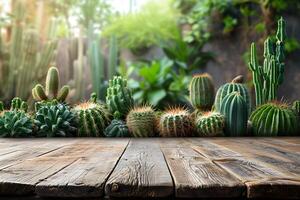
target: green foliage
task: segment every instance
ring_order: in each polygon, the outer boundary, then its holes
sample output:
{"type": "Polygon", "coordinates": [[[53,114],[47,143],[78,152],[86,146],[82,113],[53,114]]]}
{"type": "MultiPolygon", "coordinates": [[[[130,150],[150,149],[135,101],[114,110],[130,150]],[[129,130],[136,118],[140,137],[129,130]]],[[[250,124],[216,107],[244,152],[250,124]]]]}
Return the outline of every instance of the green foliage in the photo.
{"type": "Polygon", "coordinates": [[[31,135],[33,130],[33,120],[23,111],[14,110],[10,111],[6,111],[0,115],[0,137],[27,137],[31,135]]]}
{"type": "Polygon", "coordinates": [[[129,130],[125,122],[121,120],[115,119],[114,119],[109,126],[105,129],[104,134],[107,137],[129,137],[130,133],[129,134],[129,130]]]}
{"type": "Polygon", "coordinates": [[[0,101],[0,112],[4,111],[4,105],[2,101],[0,101]]]}
{"type": "Polygon", "coordinates": [[[47,137],[60,137],[73,136],[76,131],[75,122],[75,116],[76,115],[71,112],[69,107],[63,104],[59,104],[55,105],[44,105],[39,108],[35,115],[35,117],[34,122],[38,129],[37,134],[42,137],[46,136],[47,137]]]}
{"type": "Polygon", "coordinates": [[[214,102],[214,86],[212,78],[209,74],[205,73],[206,74],[199,74],[194,76],[191,81],[190,84],[189,90],[190,94],[190,101],[194,108],[201,110],[210,110],[214,102]]]}
{"type": "Polygon", "coordinates": [[[131,110],[128,114],[126,120],[127,125],[132,136],[135,137],[153,137],[155,134],[155,122],[156,116],[154,111],[151,106],[143,106],[139,107],[136,107],[131,110]]]}
{"type": "Polygon", "coordinates": [[[225,117],[219,113],[215,112],[207,112],[202,115],[197,117],[195,123],[196,128],[199,136],[222,136],[223,134],[223,130],[225,126],[225,117]]]}
{"type": "Polygon", "coordinates": [[[285,49],[287,53],[291,53],[299,49],[300,49],[300,42],[295,38],[287,38],[284,45],[284,49],[285,49]]]}
{"type": "Polygon", "coordinates": [[[259,107],[252,113],[250,117],[250,121],[252,122],[253,132],[255,136],[288,136],[297,134],[298,128],[298,122],[297,117],[293,111],[285,104],[278,102],[272,102],[270,103],[264,104],[259,107]]]}
{"type": "Polygon", "coordinates": [[[300,117],[300,101],[299,100],[295,100],[297,101],[294,101],[292,105],[292,109],[296,115],[296,116],[300,117]]]}
{"type": "Polygon", "coordinates": [[[224,132],[226,136],[242,136],[247,134],[248,109],[248,105],[243,96],[238,92],[233,92],[225,96],[221,102],[220,109],[220,113],[224,115],[225,117],[225,132],[224,132]]]}
{"type": "Polygon", "coordinates": [[[11,108],[9,109],[14,110],[16,111],[21,110],[25,112],[27,112],[28,108],[28,104],[20,98],[16,97],[12,99],[11,104],[11,108]]]}
{"type": "Polygon", "coordinates": [[[159,133],[161,137],[189,137],[193,135],[193,130],[194,130],[192,121],[189,113],[187,110],[180,108],[173,108],[164,112],[160,117],[158,124],[159,129],[159,133]]]}

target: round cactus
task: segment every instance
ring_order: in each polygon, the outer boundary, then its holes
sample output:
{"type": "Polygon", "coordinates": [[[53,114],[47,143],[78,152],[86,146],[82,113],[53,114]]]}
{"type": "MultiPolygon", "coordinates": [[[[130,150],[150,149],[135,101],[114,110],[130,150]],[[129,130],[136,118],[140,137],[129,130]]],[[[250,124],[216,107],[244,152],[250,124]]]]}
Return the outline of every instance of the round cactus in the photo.
{"type": "Polygon", "coordinates": [[[264,104],[259,107],[251,114],[250,119],[252,123],[252,128],[254,136],[283,136],[296,135],[298,127],[297,117],[293,111],[286,104],[278,102],[272,102],[270,103],[264,104]]]}
{"type": "Polygon", "coordinates": [[[165,137],[188,137],[193,135],[193,125],[192,120],[189,113],[186,109],[180,108],[171,108],[163,114],[161,115],[158,126],[160,136],[165,137]]]}
{"type": "Polygon", "coordinates": [[[27,137],[31,135],[33,130],[33,120],[23,111],[13,110],[11,111],[5,111],[0,117],[0,137],[27,137]]]}
{"type": "Polygon", "coordinates": [[[217,91],[215,100],[214,107],[217,112],[220,112],[221,104],[222,100],[226,97],[225,96],[233,92],[239,92],[240,94],[245,100],[247,104],[248,110],[248,115],[250,114],[251,110],[251,103],[249,93],[246,87],[243,83],[243,76],[237,76],[229,83],[227,83],[221,86],[217,91]]]}
{"type": "Polygon", "coordinates": [[[106,102],[108,106],[108,107],[112,113],[119,112],[123,118],[126,115],[132,107],[133,107],[134,103],[130,89],[127,86],[127,80],[119,76],[115,76],[113,79],[109,81],[109,86],[107,90],[106,102]]]}
{"type": "Polygon", "coordinates": [[[151,106],[142,106],[140,107],[136,107],[131,110],[128,114],[126,120],[127,125],[129,129],[129,130],[133,137],[151,137],[155,135],[155,122],[156,116],[155,112],[151,106]]]}
{"type": "Polygon", "coordinates": [[[210,75],[206,73],[202,74],[199,74],[194,76],[191,81],[189,88],[190,96],[190,101],[194,108],[201,110],[210,110],[214,102],[214,86],[213,81],[210,75]]]}
{"type": "Polygon", "coordinates": [[[121,120],[114,119],[109,126],[105,129],[104,134],[107,137],[129,137],[129,130],[125,122],[121,120]]]}
{"type": "Polygon", "coordinates": [[[226,95],[224,99],[222,100],[220,108],[220,113],[224,115],[225,117],[225,135],[228,136],[242,136],[247,134],[248,109],[247,104],[243,96],[238,92],[233,92],[227,95],[226,95]]]}
{"type": "Polygon", "coordinates": [[[223,134],[223,130],[225,126],[225,118],[222,114],[215,112],[209,112],[205,113],[201,116],[197,117],[195,123],[198,135],[201,136],[222,136],[223,134]]]}

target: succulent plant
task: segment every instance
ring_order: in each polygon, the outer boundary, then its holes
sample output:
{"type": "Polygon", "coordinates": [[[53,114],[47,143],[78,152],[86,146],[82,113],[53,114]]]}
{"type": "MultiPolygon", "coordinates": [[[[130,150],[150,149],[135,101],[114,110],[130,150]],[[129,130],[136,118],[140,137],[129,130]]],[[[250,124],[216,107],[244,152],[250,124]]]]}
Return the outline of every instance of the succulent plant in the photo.
{"type": "Polygon", "coordinates": [[[40,107],[36,113],[34,121],[38,129],[38,136],[57,137],[55,136],[62,137],[69,136],[73,136],[76,130],[75,123],[75,115],[70,111],[69,107],[63,104],[59,104],[55,105],[44,105],[40,107]]]}
{"type": "Polygon", "coordinates": [[[296,115],[296,116],[300,117],[300,100],[295,100],[297,101],[294,101],[292,105],[292,109],[296,115]]]}
{"type": "Polygon", "coordinates": [[[250,120],[252,123],[253,134],[256,136],[284,136],[293,135],[297,134],[298,125],[297,116],[286,104],[278,102],[269,102],[271,103],[264,104],[254,110],[250,116],[250,120]]]}
{"type": "Polygon", "coordinates": [[[186,137],[193,136],[193,130],[194,132],[192,120],[189,113],[186,109],[182,108],[171,108],[165,112],[161,115],[158,126],[160,136],[165,137],[186,137]]]}
{"type": "Polygon", "coordinates": [[[41,101],[35,102],[34,106],[35,108],[35,112],[36,112],[43,106],[51,106],[58,105],[59,103],[55,98],[54,100],[48,101],[43,100],[41,101]]]}
{"type": "Polygon", "coordinates": [[[126,123],[132,136],[135,137],[151,137],[155,135],[155,124],[156,116],[155,112],[151,106],[139,106],[141,107],[136,107],[131,110],[128,114],[126,119],[126,123]]]}
{"type": "Polygon", "coordinates": [[[114,79],[109,81],[109,86],[107,90],[106,102],[110,111],[114,114],[115,112],[119,112],[121,116],[121,117],[125,117],[129,110],[133,107],[134,103],[130,89],[127,86],[127,80],[119,76],[115,76],[114,79]]]}
{"type": "Polygon", "coordinates": [[[0,101],[0,112],[4,111],[4,105],[2,101],[0,101]]]}
{"type": "Polygon", "coordinates": [[[4,112],[0,117],[0,137],[26,137],[30,136],[33,130],[33,120],[23,111],[11,110],[13,111],[4,111],[4,112]]]}
{"type": "Polygon", "coordinates": [[[190,96],[190,100],[193,107],[199,110],[210,110],[214,102],[214,86],[212,78],[209,74],[205,73],[203,74],[198,74],[193,77],[190,84],[189,88],[190,96]]]}
{"type": "Polygon", "coordinates": [[[45,88],[40,84],[37,84],[32,90],[32,95],[34,99],[38,101],[42,101],[42,100],[46,101],[50,100],[50,101],[55,99],[56,100],[60,102],[64,102],[67,97],[69,93],[70,88],[66,85],[64,86],[59,90],[60,81],[59,78],[59,73],[57,68],[56,67],[53,67],[49,68],[46,79],[45,88]]]}
{"type": "Polygon", "coordinates": [[[195,125],[199,136],[220,136],[224,135],[223,130],[225,126],[225,118],[222,114],[215,112],[206,112],[208,113],[204,113],[203,115],[196,118],[195,125]]]}
{"type": "Polygon", "coordinates": [[[242,77],[241,75],[236,77],[229,83],[227,83],[221,86],[218,90],[216,94],[216,96],[214,106],[215,111],[220,112],[221,104],[222,100],[226,97],[225,96],[233,92],[239,92],[240,94],[245,100],[247,104],[248,109],[247,113],[250,114],[251,110],[251,105],[250,96],[248,91],[246,87],[243,83],[243,75],[242,77]]]}
{"type": "Polygon", "coordinates": [[[220,113],[224,115],[225,117],[225,132],[224,132],[226,136],[242,136],[247,134],[248,109],[247,103],[242,95],[238,92],[233,92],[225,96],[221,103],[220,109],[220,113]]]}
{"type": "Polygon", "coordinates": [[[125,122],[121,120],[115,119],[113,120],[112,120],[110,125],[105,129],[104,134],[107,137],[129,137],[130,133],[129,134],[129,130],[125,122]]]}
{"type": "Polygon", "coordinates": [[[24,110],[22,111],[27,112],[28,108],[28,104],[20,98],[16,97],[12,99],[11,104],[11,108],[9,109],[14,110],[24,110]]]}
{"type": "Polygon", "coordinates": [[[72,110],[76,115],[78,127],[78,136],[82,137],[83,136],[95,137],[104,136],[104,133],[103,133],[105,129],[109,124],[111,120],[111,114],[104,104],[97,103],[96,100],[97,98],[94,93],[91,96],[91,97],[90,101],[79,104],[72,109],[74,110],[72,110]]]}

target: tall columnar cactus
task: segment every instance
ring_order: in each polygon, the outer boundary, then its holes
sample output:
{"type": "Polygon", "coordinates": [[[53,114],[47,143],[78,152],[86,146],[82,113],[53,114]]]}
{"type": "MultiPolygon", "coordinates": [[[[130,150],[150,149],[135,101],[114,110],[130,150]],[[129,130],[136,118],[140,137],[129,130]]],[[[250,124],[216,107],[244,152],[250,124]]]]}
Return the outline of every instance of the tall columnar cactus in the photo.
{"type": "Polygon", "coordinates": [[[214,86],[213,81],[210,75],[206,73],[202,74],[199,74],[194,76],[191,81],[189,89],[190,95],[190,99],[191,103],[196,109],[201,110],[210,110],[213,104],[214,100],[214,86]]]}
{"type": "Polygon", "coordinates": [[[278,102],[272,102],[260,106],[251,114],[250,119],[252,123],[253,134],[256,136],[286,136],[293,135],[297,134],[298,128],[298,123],[296,114],[289,108],[286,104],[278,102]]]}
{"type": "Polygon", "coordinates": [[[24,110],[22,111],[27,112],[28,108],[28,104],[20,98],[18,97],[14,97],[16,98],[12,99],[11,103],[11,107],[10,110],[14,110],[18,111],[19,110],[24,110]]]}
{"type": "Polygon", "coordinates": [[[155,112],[152,108],[151,106],[142,106],[140,107],[136,107],[131,110],[128,114],[126,119],[126,123],[132,136],[135,137],[151,137],[155,135],[155,123],[156,117],[155,112]]]}
{"type": "Polygon", "coordinates": [[[240,94],[245,100],[247,104],[248,110],[247,112],[248,114],[249,115],[251,111],[251,103],[250,96],[248,90],[244,84],[243,83],[243,75],[242,77],[241,75],[236,77],[229,83],[227,83],[221,86],[218,90],[216,94],[216,96],[214,106],[216,111],[219,112],[220,112],[221,107],[221,103],[225,97],[227,95],[233,92],[239,92],[240,94]]]}
{"type": "Polygon", "coordinates": [[[127,80],[119,76],[115,76],[113,79],[109,81],[109,86],[107,90],[106,102],[109,108],[112,113],[119,112],[121,115],[121,117],[124,117],[134,105],[134,100],[133,102],[132,94],[130,90],[127,86],[127,80]]]}
{"type": "Polygon", "coordinates": [[[270,36],[265,40],[264,45],[264,59],[263,66],[259,65],[257,57],[256,47],[254,43],[251,44],[251,52],[250,56],[249,69],[252,73],[253,79],[253,83],[255,88],[256,100],[256,104],[257,106],[265,103],[269,101],[276,100],[278,87],[282,84],[284,77],[284,66],[285,68],[284,59],[285,58],[284,51],[284,41],[286,37],[285,26],[285,22],[282,17],[278,21],[278,26],[276,36],[276,41],[273,41],[270,36]]]}
{"type": "Polygon", "coordinates": [[[300,118],[300,100],[295,100],[297,101],[294,101],[292,105],[292,109],[296,115],[297,116],[300,118]]]}
{"type": "Polygon", "coordinates": [[[158,127],[160,136],[165,137],[188,137],[193,135],[194,127],[193,129],[193,124],[189,113],[186,109],[180,108],[171,108],[162,114],[158,123],[158,127]]]}
{"type": "Polygon", "coordinates": [[[107,137],[129,137],[130,133],[128,127],[124,121],[116,119],[114,119],[109,126],[105,129],[104,134],[107,137]]]}
{"type": "Polygon", "coordinates": [[[78,127],[78,136],[81,137],[86,136],[91,137],[95,137],[104,136],[104,133],[103,133],[105,129],[109,124],[111,120],[111,115],[109,111],[106,107],[105,105],[97,103],[94,96],[92,96],[91,100],[88,102],[82,103],[74,107],[73,111],[76,115],[78,127]]]}
{"type": "Polygon", "coordinates": [[[201,116],[197,117],[195,124],[197,131],[198,135],[201,136],[220,136],[224,135],[223,130],[225,126],[225,118],[222,114],[215,112],[208,112],[206,113],[205,113],[201,116]]]}
{"type": "Polygon", "coordinates": [[[38,101],[46,100],[44,101],[50,100],[50,101],[55,99],[56,100],[60,102],[64,102],[67,97],[69,93],[69,86],[66,85],[64,86],[59,90],[59,75],[58,70],[56,67],[53,67],[49,68],[46,79],[45,88],[40,84],[37,84],[32,90],[32,94],[34,99],[38,101]]]}
{"type": "Polygon", "coordinates": [[[238,92],[233,92],[225,96],[221,103],[220,109],[220,113],[224,115],[225,117],[225,135],[228,136],[242,136],[247,134],[248,109],[247,103],[242,95],[238,92]]]}

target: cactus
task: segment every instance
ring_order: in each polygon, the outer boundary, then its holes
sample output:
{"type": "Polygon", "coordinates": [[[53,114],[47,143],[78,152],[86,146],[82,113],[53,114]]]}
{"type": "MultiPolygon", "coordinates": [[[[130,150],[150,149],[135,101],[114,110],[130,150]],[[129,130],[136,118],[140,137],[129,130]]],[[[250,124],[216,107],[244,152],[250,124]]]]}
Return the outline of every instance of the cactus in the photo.
{"type": "Polygon", "coordinates": [[[242,77],[241,75],[236,77],[229,83],[227,83],[221,86],[217,91],[215,100],[214,107],[217,112],[220,112],[221,104],[221,103],[225,97],[227,95],[233,92],[239,92],[240,94],[245,100],[247,104],[248,110],[248,115],[250,114],[251,110],[251,102],[249,93],[246,87],[243,83],[243,75],[242,77]]]}
{"type": "Polygon", "coordinates": [[[0,101],[0,112],[4,111],[4,105],[2,101],[0,101]]]}
{"type": "Polygon", "coordinates": [[[189,113],[186,109],[180,108],[171,108],[165,112],[161,115],[158,126],[160,136],[165,137],[188,137],[193,135],[193,124],[189,113]]]}
{"type": "Polygon", "coordinates": [[[4,112],[4,114],[0,116],[0,137],[26,137],[30,136],[33,130],[33,121],[24,111],[12,110],[13,111],[8,111],[4,112]]]}
{"type": "Polygon", "coordinates": [[[247,128],[248,112],[248,108],[247,103],[242,95],[238,92],[232,92],[224,97],[221,103],[220,109],[220,113],[224,115],[225,117],[225,135],[228,136],[242,136],[246,134],[247,134],[247,128]]]}
{"type": "Polygon", "coordinates": [[[283,63],[284,57],[284,41],[286,37],[285,26],[285,22],[282,17],[278,20],[278,24],[276,36],[276,42],[269,37],[265,40],[264,45],[264,59],[263,66],[259,66],[258,62],[256,48],[255,43],[251,43],[251,49],[249,65],[249,70],[252,72],[254,88],[255,88],[256,102],[257,106],[261,105],[269,101],[276,100],[278,87],[282,84],[284,76],[284,70],[285,64],[283,63]]]}
{"type": "Polygon", "coordinates": [[[197,131],[198,135],[201,136],[222,136],[223,134],[223,130],[225,126],[225,117],[219,113],[215,112],[208,112],[206,113],[205,113],[201,116],[197,117],[195,124],[197,131]]]}
{"type": "Polygon", "coordinates": [[[297,101],[294,101],[292,105],[292,109],[298,118],[300,117],[300,100],[295,100],[297,101]]]}
{"type": "Polygon", "coordinates": [[[76,131],[75,122],[75,115],[70,111],[69,107],[63,104],[58,104],[56,105],[42,105],[38,110],[36,113],[34,121],[36,126],[37,126],[38,130],[37,134],[42,137],[45,136],[50,137],[54,137],[59,136],[57,137],[73,136],[75,131],[76,131]]]}
{"type": "Polygon", "coordinates": [[[151,106],[142,106],[140,107],[136,107],[131,110],[128,114],[126,119],[126,123],[132,136],[135,137],[151,137],[155,135],[155,123],[156,117],[155,112],[152,108],[151,106]]]}
{"type": "Polygon", "coordinates": [[[11,106],[10,110],[14,110],[18,111],[19,110],[24,110],[22,111],[27,112],[28,108],[28,104],[20,98],[16,97],[14,99],[13,98],[11,102],[11,106]]]}
{"type": "Polygon", "coordinates": [[[214,86],[213,81],[210,75],[206,73],[204,74],[199,74],[194,76],[191,81],[189,89],[190,93],[190,100],[193,107],[199,110],[210,110],[213,104],[214,100],[214,86]]]}
{"type": "Polygon", "coordinates": [[[297,116],[286,104],[278,102],[270,102],[259,107],[251,114],[250,119],[252,123],[253,134],[256,136],[285,136],[294,135],[297,133],[298,125],[297,116]]]}
{"type": "Polygon", "coordinates": [[[104,134],[107,137],[128,137],[130,135],[129,130],[125,122],[121,120],[114,119],[109,126],[105,129],[104,134]]]}
{"type": "Polygon", "coordinates": [[[41,84],[37,84],[32,90],[32,95],[35,100],[39,101],[43,100],[47,100],[51,101],[55,99],[56,100],[60,102],[64,102],[68,95],[69,91],[69,86],[66,85],[64,86],[59,90],[59,75],[58,70],[56,67],[53,67],[49,68],[46,79],[46,84],[45,82],[46,87],[44,90],[44,88],[41,84]]]}
{"type": "Polygon", "coordinates": [[[78,127],[78,136],[80,137],[84,136],[95,137],[104,136],[103,132],[104,132],[105,128],[109,125],[111,119],[111,115],[109,111],[106,107],[105,105],[97,103],[96,101],[97,97],[96,98],[94,93],[93,93],[89,102],[82,103],[74,107],[73,111],[76,115],[78,127]]]}
{"type": "Polygon", "coordinates": [[[127,86],[127,80],[119,76],[115,76],[113,79],[109,81],[109,86],[107,90],[106,102],[110,110],[113,114],[117,111],[120,113],[121,117],[127,116],[126,115],[132,107],[133,107],[134,103],[130,89],[127,86]]]}

